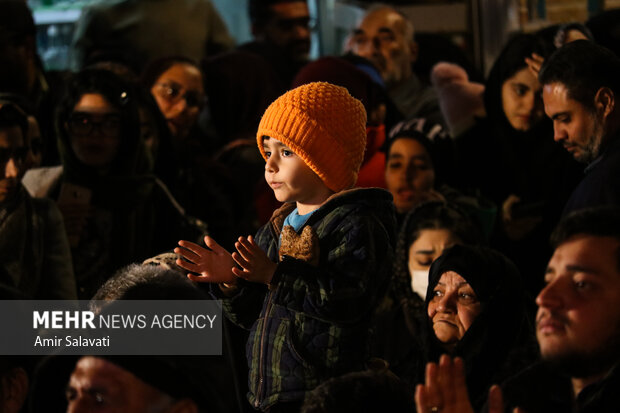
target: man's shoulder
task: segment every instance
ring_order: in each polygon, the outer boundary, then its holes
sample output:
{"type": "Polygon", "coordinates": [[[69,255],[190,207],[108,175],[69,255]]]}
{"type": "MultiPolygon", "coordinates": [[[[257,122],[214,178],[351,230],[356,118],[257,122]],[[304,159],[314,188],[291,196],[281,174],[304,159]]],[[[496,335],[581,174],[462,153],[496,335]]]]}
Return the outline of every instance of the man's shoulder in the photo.
{"type": "Polygon", "coordinates": [[[570,379],[560,374],[548,364],[543,362],[538,362],[528,367],[505,381],[501,386],[504,398],[505,411],[512,411],[515,407],[519,407],[529,413],[558,411],[572,411],[572,395],[570,379]]]}
{"type": "Polygon", "coordinates": [[[398,85],[389,89],[389,96],[400,111],[404,114],[406,118],[435,116],[439,119],[442,119],[440,110],[438,97],[434,88],[430,85],[423,82],[413,73],[410,78],[398,85]]]}
{"type": "Polygon", "coordinates": [[[579,407],[578,411],[581,413],[606,413],[617,412],[620,408],[620,366],[617,364],[604,379],[585,388],[579,395],[577,399],[577,403],[579,407]]]}

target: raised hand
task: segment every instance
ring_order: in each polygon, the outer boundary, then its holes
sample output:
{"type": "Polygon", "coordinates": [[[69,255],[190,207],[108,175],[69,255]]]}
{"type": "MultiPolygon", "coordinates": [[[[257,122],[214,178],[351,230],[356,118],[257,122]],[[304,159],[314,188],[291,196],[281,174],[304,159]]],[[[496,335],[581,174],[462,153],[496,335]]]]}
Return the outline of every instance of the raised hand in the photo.
{"type": "Polygon", "coordinates": [[[274,274],[277,264],[270,260],[266,254],[255,242],[252,236],[246,237],[239,237],[238,242],[234,243],[237,251],[232,254],[232,258],[241,268],[233,268],[232,271],[234,275],[245,280],[257,283],[269,284],[274,274]]]}
{"type": "Polygon", "coordinates": [[[185,258],[176,260],[177,265],[195,274],[188,274],[188,278],[197,282],[226,283],[234,283],[236,279],[232,272],[235,263],[230,253],[209,236],[204,236],[205,243],[209,249],[206,249],[192,242],[182,240],[178,243],[180,247],[175,248],[174,252],[185,258]]]}
{"type": "Polygon", "coordinates": [[[457,358],[453,361],[448,355],[442,355],[438,365],[434,363],[428,363],[426,367],[425,378],[425,384],[419,384],[416,388],[415,396],[417,412],[427,412],[456,413],[474,413],[467,391],[465,379],[463,359],[457,358]]]}
{"type": "Polygon", "coordinates": [[[544,62],[544,58],[536,53],[532,53],[531,57],[527,57],[526,56],[525,61],[532,74],[537,78],[541,68],[544,62]]]}
{"type": "MultiPolygon", "coordinates": [[[[433,412],[450,413],[474,413],[473,407],[470,402],[466,384],[463,359],[458,358],[452,359],[446,355],[442,355],[438,365],[434,363],[427,363],[425,377],[425,384],[419,384],[416,388],[415,395],[417,413],[433,412]]],[[[494,385],[489,389],[488,404],[488,413],[504,413],[502,392],[500,386],[494,385]]],[[[512,413],[527,413],[519,408],[515,408],[512,413]]]]}

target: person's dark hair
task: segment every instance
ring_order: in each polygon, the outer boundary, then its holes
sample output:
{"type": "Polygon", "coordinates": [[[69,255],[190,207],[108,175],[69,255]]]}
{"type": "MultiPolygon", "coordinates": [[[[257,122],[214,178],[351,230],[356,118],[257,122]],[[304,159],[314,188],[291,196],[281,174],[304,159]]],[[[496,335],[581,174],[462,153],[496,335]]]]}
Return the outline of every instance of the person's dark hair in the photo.
{"type": "Polygon", "coordinates": [[[144,69],[140,77],[142,86],[149,91],[162,74],[176,64],[185,64],[190,65],[198,69],[202,73],[201,69],[197,62],[189,58],[182,56],[168,56],[151,61],[144,69]]]}
{"type": "Polygon", "coordinates": [[[25,140],[27,132],[28,127],[27,116],[23,110],[12,103],[0,101],[0,129],[10,128],[16,126],[20,127],[25,140]]]}
{"type": "Polygon", "coordinates": [[[566,43],[567,37],[570,31],[578,31],[582,33],[589,41],[594,41],[594,38],[591,32],[584,24],[577,22],[570,22],[572,23],[567,23],[560,26],[557,31],[554,38],[554,44],[558,49],[566,43]]]}
{"type": "Polygon", "coordinates": [[[591,17],[585,22],[586,27],[590,30],[596,43],[607,48],[613,52],[618,56],[620,56],[620,8],[614,8],[602,11],[591,17]]]}
{"type": "Polygon", "coordinates": [[[420,143],[426,150],[430,158],[435,174],[435,188],[448,180],[449,165],[451,161],[451,147],[452,143],[446,130],[443,126],[429,122],[424,118],[415,118],[406,121],[400,122],[393,127],[389,134],[383,149],[387,157],[394,142],[400,139],[411,139],[420,143]]]}
{"type": "MultiPolygon", "coordinates": [[[[469,394],[476,411],[486,398],[490,383],[495,379],[501,379],[504,363],[508,362],[511,351],[518,349],[531,335],[527,318],[526,297],[520,273],[514,263],[501,253],[490,248],[466,245],[456,245],[446,250],[437,260],[432,263],[429,273],[429,281],[423,314],[428,314],[428,306],[434,296],[433,292],[443,274],[452,270],[462,277],[473,289],[481,305],[481,310],[451,353],[464,359],[469,394]]],[[[433,328],[431,319],[427,316],[426,328],[420,333],[428,361],[437,361],[440,355],[446,351],[443,345],[438,341],[433,328]]]]}
{"type": "Polygon", "coordinates": [[[201,300],[209,298],[180,272],[157,265],[149,265],[131,264],[122,268],[111,278],[102,285],[91,300],[95,301],[128,300],[156,300],[160,299],[195,300],[201,300]]]}
{"type": "Polygon", "coordinates": [[[36,27],[32,13],[25,1],[21,0],[4,0],[0,2],[0,39],[4,40],[16,45],[24,43],[28,37],[36,37],[36,27]]]}
{"type": "Polygon", "coordinates": [[[519,71],[528,67],[524,59],[531,56],[533,52],[545,58],[551,51],[551,45],[546,43],[539,37],[533,34],[517,34],[508,41],[495,61],[485,84],[484,101],[487,113],[490,118],[501,119],[507,124],[508,122],[503,110],[502,99],[502,87],[505,81],[513,76],[519,71]]]}
{"type": "Polygon", "coordinates": [[[119,111],[121,118],[121,138],[119,151],[112,169],[116,171],[133,170],[134,165],[121,165],[120,162],[136,162],[128,155],[135,153],[141,143],[139,139],[139,119],[137,106],[134,96],[133,86],[108,70],[94,69],[85,69],[75,74],[68,83],[58,106],[55,118],[55,122],[58,133],[61,150],[67,157],[62,163],[78,164],[79,162],[72,151],[66,124],[72,113],[75,106],[85,94],[100,94],[114,107],[119,111]]]}
{"type": "Polygon", "coordinates": [[[588,40],[578,40],[565,45],[553,53],[544,63],[539,73],[539,80],[542,85],[554,83],[561,83],[567,88],[568,97],[582,104],[590,111],[594,111],[594,98],[598,90],[603,87],[610,88],[615,96],[620,96],[620,58],[609,50],[588,40]]]}
{"type": "Polygon", "coordinates": [[[448,230],[464,244],[473,245],[477,245],[481,243],[481,234],[465,211],[458,205],[441,201],[437,202],[428,202],[420,205],[410,212],[403,223],[403,229],[407,245],[410,246],[419,236],[422,230],[433,229],[444,229],[448,230]]]}
{"type": "Polygon", "coordinates": [[[433,166],[435,165],[435,156],[430,139],[422,132],[417,130],[404,130],[390,136],[386,142],[385,146],[385,150],[386,156],[389,156],[390,151],[392,146],[397,140],[402,139],[409,139],[414,140],[420,143],[426,150],[433,166]]]}
{"type": "MultiPolygon", "coordinates": [[[[556,248],[567,241],[571,238],[578,235],[585,235],[601,237],[610,237],[614,238],[620,242],[620,208],[616,206],[600,206],[573,211],[561,220],[553,232],[550,239],[552,248],[556,248]]],[[[618,267],[620,270],[620,247],[618,250],[618,267]]]]}
{"type": "Polygon", "coordinates": [[[405,413],[415,411],[414,406],[413,391],[408,386],[389,370],[369,370],[349,373],[342,376],[329,379],[317,387],[306,397],[301,413],[331,413],[384,412],[405,413]]]}
{"type": "Polygon", "coordinates": [[[306,2],[306,0],[249,0],[248,5],[248,13],[250,20],[251,24],[256,27],[262,27],[269,22],[273,15],[271,8],[272,5],[280,3],[295,2],[306,2]]]}
{"type": "Polygon", "coordinates": [[[442,201],[432,201],[421,204],[410,211],[404,218],[400,231],[396,248],[396,257],[394,263],[393,277],[391,285],[393,295],[400,302],[407,301],[412,309],[420,299],[411,289],[408,279],[399,275],[409,273],[408,264],[409,250],[413,242],[417,240],[423,230],[432,229],[445,229],[449,231],[462,243],[468,245],[481,245],[482,238],[481,231],[476,226],[465,210],[455,204],[442,201]]]}

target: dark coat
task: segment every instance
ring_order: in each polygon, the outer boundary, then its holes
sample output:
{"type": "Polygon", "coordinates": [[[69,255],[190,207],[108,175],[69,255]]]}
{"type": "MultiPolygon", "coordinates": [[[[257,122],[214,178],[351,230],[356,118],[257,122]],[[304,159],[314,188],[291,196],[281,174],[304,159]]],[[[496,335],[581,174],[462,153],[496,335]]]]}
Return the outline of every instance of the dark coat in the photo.
{"type": "Polygon", "coordinates": [[[505,413],[512,412],[515,407],[519,407],[529,413],[567,412],[580,413],[610,413],[618,411],[620,404],[620,370],[617,365],[605,378],[598,382],[585,387],[574,400],[571,382],[569,377],[560,373],[547,363],[542,362],[533,365],[506,381],[502,386],[505,413]]]}
{"type": "Polygon", "coordinates": [[[572,211],[589,207],[593,207],[607,205],[620,205],[620,136],[614,136],[608,146],[599,157],[590,164],[585,171],[586,175],[579,184],[572,194],[565,207],[563,213],[565,215],[572,211]]]}
{"type": "MultiPolygon", "coordinates": [[[[501,254],[489,248],[457,245],[447,250],[432,264],[429,275],[429,284],[424,305],[424,314],[428,313],[428,306],[434,295],[433,292],[442,275],[449,270],[459,274],[470,284],[482,306],[481,312],[451,352],[450,356],[463,358],[469,395],[474,408],[480,408],[485,401],[490,385],[515,373],[531,362],[529,347],[524,346],[533,342],[530,324],[527,319],[525,295],[520,275],[513,263],[501,254]]],[[[436,338],[431,321],[427,316],[421,325],[419,334],[421,345],[418,358],[412,361],[408,379],[417,384],[424,382],[424,370],[427,362],[437,362],[440,355],[448,352],[436,338]]]]}
{"type": "MultiPolygon", "coordinates": [[[[374,310],[387,287],[395,240],[393,207],[389,193],[379,189],[358,189],[339,193],[314,212],[300,232],[303,238],[301,242],[292,241],[286,226],[280,247],[280,236],[284,219],[295,207],[288,203],[274,213],[272,220],[257,232],[256,241],[272,260],[278,264],[269,289],[265,286],[241,281],[240,291],[230,299],[223,299],[224,312],[235,322],[251,330],[246,350],[250,369],[249,386],[249,400],[256,407],[264,410],[277,403],[303,400],[305,394],[325,380],[348,372],[362,369],[369,354],[369,325],[374,310]],[[305,255],[296,248],[305,241],[317,247],[305,255]]],[[[216,285],[211,290],[219,298],[223,298],[216,285]]]]}

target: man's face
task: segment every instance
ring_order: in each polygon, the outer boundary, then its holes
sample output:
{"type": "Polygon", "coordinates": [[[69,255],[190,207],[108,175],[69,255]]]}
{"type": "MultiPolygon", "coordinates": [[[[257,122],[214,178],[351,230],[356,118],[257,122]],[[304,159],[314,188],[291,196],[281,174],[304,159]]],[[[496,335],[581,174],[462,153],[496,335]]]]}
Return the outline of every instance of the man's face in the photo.
{"type": "Polygon", "coordinates": [[[570,152],[577,161],[590,164],[599,154],[604,135],[604,120],[602,116],[589,110],[582,104],[568,97],[568,90],[562,83],[554,82],[543,86],[543,98],[546,114],[552,119],[554,127],[554,140],[562,144],[566,150],[570,152]]]}
{"type": "Polygon", "coordinates": [[[10,199],[16,194],[20,184],[21,179],[26,170],[25,163],[29,150],[24,141],[22,130],[18,125],[6,128],[0,129],[0,164],[3,174],[0,178],[0,203],[10,199]]]}
{"type": "Polygon", "coordinates": [[[536,319],[536,332],[542,358],[556,363],[574,377],[586,377],[606,371],[617,358],[620,350],[620,274],[618,268],[618,250],[620,242],[614,238],[585,235],[576,235],[557,247],[548,265],[545,277],[546,285],[535,300],[539,308],[536,319]]]}
{"type": "Polygon", "coordinates": [[[303,62],[307,61],[310,48],[310,17],[307,5],[305,1],[287,2],[277,3],[270,6],[272,17],[259,31],[258,36],[282,49],[289,58],[294,61],[303,62]]]}
{"type": "Polygon", "coordinates": [[[406,25],[402,16],[390,9],[382,8],[368,14],[355,31],[351,43],[352,52],[369,60],[378,68],[385,82],[390,85],[395,84],[408,79],[412,73],[411,65],[415,59],[413,38],[406,38],[406,25]]]}
{"type": "Polygon", "coordinates": [[[144,382],[126,370],[102,358],[87,356],[80,359],[71,375],[66,394],[68,404],[67,413],[91,412],[107,413],[118,412],[152,412],[158,405],[168,403],[165,399],[170,398],[144,382]]]}

